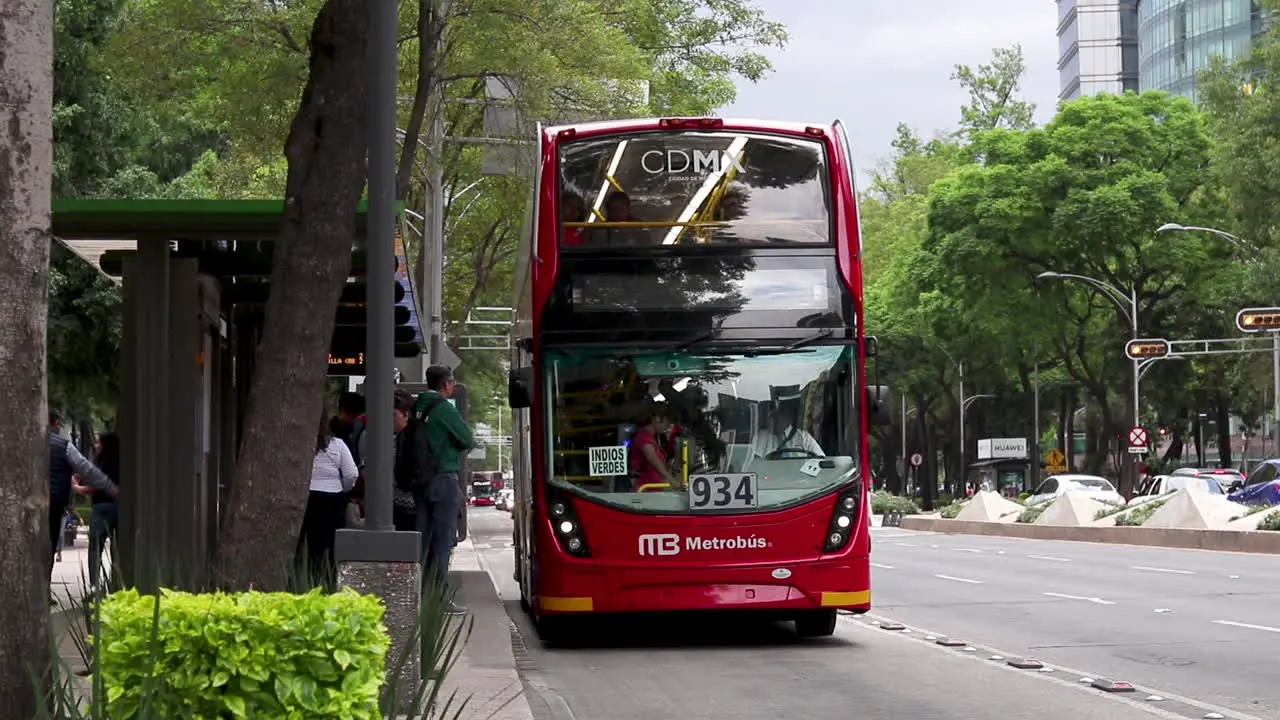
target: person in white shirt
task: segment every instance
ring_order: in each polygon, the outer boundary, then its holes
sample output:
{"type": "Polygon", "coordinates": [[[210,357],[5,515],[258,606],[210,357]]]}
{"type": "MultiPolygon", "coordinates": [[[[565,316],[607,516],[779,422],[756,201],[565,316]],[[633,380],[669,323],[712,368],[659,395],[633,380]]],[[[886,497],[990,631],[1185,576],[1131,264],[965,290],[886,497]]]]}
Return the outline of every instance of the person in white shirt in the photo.
{"type": "Polygon", "coordinates": [[[357,481],[359,473],[351,453],[344,441],[331,435],[328,419],[322,419],[318,431],[310,483],[310,490],[297,551],[300,568],[316,584],[331,588],[336,584],[336,569],[333,558],[337,530],[345,526],[347,495],[357,481]]]}
{"type": "Polygon", "coordinates": [[[787,459],[809,457],[825,457],[825,453],[814,437],[804,430],[794,426],[790,413],[781,408],[775,408],[770,411],[768,427],[757,432],[756,438],[753,444],[753,455],[765,459],[787,459]],[[779,453],[771,458],[774,453],[779,453]]]}

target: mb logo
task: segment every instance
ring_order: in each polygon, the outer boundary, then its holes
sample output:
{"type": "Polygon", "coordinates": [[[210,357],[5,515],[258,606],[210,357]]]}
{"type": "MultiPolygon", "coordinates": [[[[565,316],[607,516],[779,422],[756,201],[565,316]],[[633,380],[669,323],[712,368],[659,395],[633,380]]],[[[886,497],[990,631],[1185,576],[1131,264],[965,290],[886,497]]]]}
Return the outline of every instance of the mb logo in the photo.
{"type": "Polygon", "coordinates": [[[666,556],[675,555],[680,552],[680,536],[676,534],[647,534],[639,536],[639,556],[666,556]]]}
{"type": "Polygon", "coordinates": [[[705,151],[697,150],[692,151],[676,150],[650,150],[641,156],[641,166],[648,174],[679,174],[690,173],[702,175],[712,173],[723,173],[732,169],[739,173],[745,172],[739,157],[729,152],[712,150],[705,151]]]}

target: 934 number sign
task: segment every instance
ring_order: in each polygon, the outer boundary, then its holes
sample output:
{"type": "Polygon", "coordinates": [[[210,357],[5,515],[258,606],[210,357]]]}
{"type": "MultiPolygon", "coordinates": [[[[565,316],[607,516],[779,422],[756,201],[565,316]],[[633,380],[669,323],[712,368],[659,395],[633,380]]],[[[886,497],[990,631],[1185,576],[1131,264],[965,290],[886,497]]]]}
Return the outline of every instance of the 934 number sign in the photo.
{"type": "Polygon", "coordinates": [[[759,506],[757,477],[755,473],[694,474],[690,476],[688,489],[690,510],[711,510],[755,508],[759,506]]]}

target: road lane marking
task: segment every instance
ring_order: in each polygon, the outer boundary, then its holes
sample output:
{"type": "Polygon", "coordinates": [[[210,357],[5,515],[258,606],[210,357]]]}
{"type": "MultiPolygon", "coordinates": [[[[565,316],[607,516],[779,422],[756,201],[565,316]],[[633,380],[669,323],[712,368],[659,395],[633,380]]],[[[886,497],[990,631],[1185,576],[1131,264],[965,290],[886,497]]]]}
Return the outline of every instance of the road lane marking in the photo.
{"type": "Polygon", "coordinates": [[[870,566],[883,569],[895,569],[894,566],[878,563],[872,562],[870,566]]]}
{"type": "Polygon", "coordinates": [[[1216,624],[1241,628],[1268,632],[1280,634],[1280,628],[1268,626],[1246,623],[1227,620],[1214,620],[1213,623],[1216,624]]]}
{"type": "Polygon", "coordinates": [[[1063,558],[1050,556],[1036,555],[1028,555],[1027,558],[1052,562],[1072,562],[1072,560],[1068,558],[1063,558]]]}
{"type": "Polygon", "coordinates": [[[1043,595],[1057,598],[1084,601],[1102,605],[1114,605],[1115,602],[1106,600],[1096,597],[1089,597],[1050,592],[1044,592],[1043,595]]]}
{"type": "Polygon", "coordinates": [[[941,579],[971,584],[984,584],[984,581],[977,580],[953,576],[941,574],[935,574],[934,577],[941,579]]]}
{"type": "Polygon", "coordinates": [[[953,548],[957,552],[964,552],[981,554],[986,552],[984,550],[971,548],[953,548]]]}
{"type": "Polygon", "coordinates": [[[1144,566],[1130,566],[1130,569],[1153,572],[1183,575],[1195,575],[1194,571],[1144,566]]]}
{"type": "Polygon", "coordinates": [[[914,547],[914,545],[910,543],[900,542],[896,543],[893,544],[900,547],[914,547]]]}

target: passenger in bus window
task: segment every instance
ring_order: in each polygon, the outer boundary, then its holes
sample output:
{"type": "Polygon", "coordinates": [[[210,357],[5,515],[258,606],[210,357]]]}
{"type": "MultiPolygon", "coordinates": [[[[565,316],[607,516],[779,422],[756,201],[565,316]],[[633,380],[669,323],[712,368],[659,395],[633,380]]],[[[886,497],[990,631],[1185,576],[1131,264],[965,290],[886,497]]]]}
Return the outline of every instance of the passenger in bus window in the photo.
{"type": "Polygon", "coordinates": [[[780,406],[771,409],[768,427],[758,433],[753,446],[753,454],[763,459],[782,459],[812,457],[825,457],[825,452],[812,435],[795,425],[791,412],[780,406]]]}
{"type": "MultiPolygon", "coordinates": [[[[638,218],[633,213],[630,197],[625,192],[614,190],[607,196],[604,205],[605,222],[612,223],[637,222],[638,218]]],[[[607,244],[628,246],[644,244],[648,233],[646,229],[630,227],[611,227],[603,229],[607,244]]]]}
{"type": "Polygon", "coordinates": [[[668,464],[669,458],[659,439],[670,431],[672,425],[670,408],[664,403],[654,403],[648,408],[646,420],[636,431],[631,440],[630,447],[630,467],[634,482],[634,490],[638,492],[646,485],[667,484],[672,490],[680,487],[668,464]]]}
{"type": "MultiPolygon", "coordinates": [[[[579,223],[585,221],[586,215],[586,206],[582,197],[572,192],[564,192],[561,198],[561,223],[579,223]]],[[[562,245],[568,247],[582,246],[585,242],[585,238],[581,228],[573,227],[563,227],[562,245]]]]}

